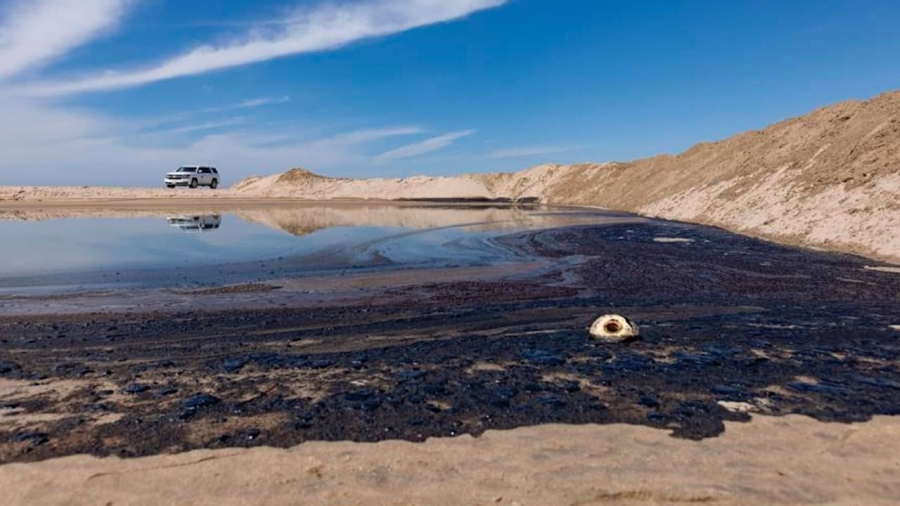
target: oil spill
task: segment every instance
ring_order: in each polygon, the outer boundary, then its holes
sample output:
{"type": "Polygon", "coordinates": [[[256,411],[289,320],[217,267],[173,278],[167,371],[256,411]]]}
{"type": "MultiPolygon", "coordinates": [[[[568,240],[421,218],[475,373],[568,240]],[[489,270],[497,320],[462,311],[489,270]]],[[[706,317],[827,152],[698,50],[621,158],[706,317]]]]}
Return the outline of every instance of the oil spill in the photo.
{"type": "Polygon", "coordinates": [[[900,342],[889,326],[900,320],[900,275],[865,269],[862,259],[787,248],[706,228],[648,221],[644,224],[571,227],[518,234],[498,239],[504,246],[545,258],[579,257],[567,272],[546,273],[538,278],[475,282],[429,283],[396,289],[400,302],[375,305],[364,299],[339,307],[156,314],[45,316],[0,319],[0,462],[29,461],[80,453],[131,457],[199,448],[265,445],[287,447],[307,441],[406,439],[413,441],[548,423],[630,423],[672,431],[675,437],[702,439],[722,434],[725,420],[747,420],[749,414],[727,410],[728,403],[742,403],[770,415],[803,414],[822,420],[846,423],[900,413],[900,342]],[[628,344],[608,344],[590,339],[587,329],[595,317],[606,312],[622,313],[640,324],[644,338],[628,344]],[[658,242],[657,237],[677,237],[689,240],[658,242]]]}

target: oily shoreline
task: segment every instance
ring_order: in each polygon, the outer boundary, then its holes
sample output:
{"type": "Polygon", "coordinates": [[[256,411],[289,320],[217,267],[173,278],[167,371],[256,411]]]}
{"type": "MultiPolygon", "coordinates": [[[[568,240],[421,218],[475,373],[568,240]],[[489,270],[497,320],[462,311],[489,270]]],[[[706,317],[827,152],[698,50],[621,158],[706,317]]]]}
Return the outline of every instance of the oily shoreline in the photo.
{"type": "MultiPolygon", "coordinates": [[[[19,200],[0,197],[0,220],[14,220],[29,221],[65,218],[154,216],[164,213],[212,213],[299,209],[321,207],[352,209],[374,206],[379,207],[414,208],[437,206],[467,208],[512,208],[534,206],[533,197],[521,203],[511,202],[509,198],[480,197],[476,198],[400,198],[392,199],[344,197],[323,199],[303,196],[255,196],[227,189],[211,192],[166,194],[166,191],[142,188],[64,187],[35,187],[25,192],[19,200]],[[30,191],[41,192],[38,196],[31,196],[30,191]]],[[[621,212],[645,219],[658,219],[711,227],[788,246],[857,255],[892,264],[900,264],[900,249],[875,249],[865,244],[838,238],[811,242],[802,232],[787,233],[755,227],[746,227],[701,217],[678,216],[650,209],[630,209],[622,206],[604,207],[593,200],[551,199],[548,203],[554,209],[590,209],[607,212],[621,212]]],[[[0,187],[0,196],[11,193],[18,194],[13,188],[0,187]]]]}
{"type": "Polygon", "coordinates": [[[660,222],[563,227],[516,234],[498,240],[547,260],[546,268],[478,279],[430,279],[427,270],[404,286],[373,291],[357,290],[334,303],[254,309],[121,314],[117,313],[0,317],[0,395],[5,413],[0,419],[0,462],[34,461],[81,453],[134,457],[182,451],[264,445],[286,447],[309,441],[408,441],[554,423],[644,425],[669,431],[682,438],[704,439],[721,435],[727,420],[748,421],[747,411],[776,415],[803,414],[822,421],[855,422],[900,412],[900,349],[896,345],[900,275],[870,270],[860,258],[787,248],[707,228],[660,222]],[[642,323],[645,338],[629,345],[609,345],[588,339],[585,328],[602,312],[620,312],[642,323]]]}

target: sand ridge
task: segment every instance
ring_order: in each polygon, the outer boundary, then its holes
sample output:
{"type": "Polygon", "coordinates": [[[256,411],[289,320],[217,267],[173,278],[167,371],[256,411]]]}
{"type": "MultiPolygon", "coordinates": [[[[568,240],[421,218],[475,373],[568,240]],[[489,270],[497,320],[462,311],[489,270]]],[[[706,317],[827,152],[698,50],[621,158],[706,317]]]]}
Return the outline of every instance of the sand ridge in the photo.
{"type": "Polygon", "coordinates": [[[237,191],[248,194],[313,198],[519,198],[534,197],[551,204],[590,205],[655,217],[718,226],[735,232],[772,239],[780,242],[874,256],[895,261],[900,259],[900,152],[900,92],[889,92],[867,101],[848,101],[718,142],[701,143],[676,156],[664,155],[627,163],[564,165],[542,165],[511,174],[469,174],[451,178],[425,178],[350,180],[312,176],[283,179],[280,175],[253,179],[237,186],[237,191]]]}

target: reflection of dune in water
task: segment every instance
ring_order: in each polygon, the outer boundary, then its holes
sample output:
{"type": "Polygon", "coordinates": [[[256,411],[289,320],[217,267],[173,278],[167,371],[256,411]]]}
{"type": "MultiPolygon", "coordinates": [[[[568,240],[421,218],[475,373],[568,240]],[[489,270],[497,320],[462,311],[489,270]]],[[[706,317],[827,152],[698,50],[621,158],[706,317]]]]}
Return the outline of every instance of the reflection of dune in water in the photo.
{"type": "Polygon", "coordinates": [[[528,220],[527,213],[521,209],[489,207],[415,207],[382,205],[374,206],[324,206],[319,206],[284,209],[268,209],[242,210],[235,212],[239,217],[247,221],[286,231],[295,235],[305,235],[324,228],[352,226],[419,229],[436,228],[468,224],[498,223],[523,224],[528,220]]]}
{"type": "Polygon", "coordinates": [[[336,206],[323,205],[292,208],[244,210],[235,211],[237,215],[246,221],[285,231],[294,235],[305,235],[321,229],[335,227],[369,227],[427,229],[459,226],[479,231],[559,226],[583,223],[619,223],[640,221],[642,218],[627,216],[609,216],[598,213],[566,213],[518,208],[513,206],[505,207],[474,206],[418,207],[384,205],[336,206]]]}
{"type": "Polygon", "coordinates": [[[531,228],[544,228],[576,224],[629,223],[643,221],[640,217],[599,211],[577,212],[534,207],[525,207],[498,205],[484,205],[338,204],[305,204],[289,207],[276,207],[272,206],[229,209],[221,207],[157,210],[99,209],[47,209],[0,211],[0,220],[15,221],[42,221],[60,219],[99,218],[170,218],[174,216],[195,216],[232,213],[249,223],[262,225],[298,236],[306,235],[322,229],[337,227],[360,227],[401,228],[417,230],[450,227],[460,227],[473,231],[489,231],[531,228]]]}

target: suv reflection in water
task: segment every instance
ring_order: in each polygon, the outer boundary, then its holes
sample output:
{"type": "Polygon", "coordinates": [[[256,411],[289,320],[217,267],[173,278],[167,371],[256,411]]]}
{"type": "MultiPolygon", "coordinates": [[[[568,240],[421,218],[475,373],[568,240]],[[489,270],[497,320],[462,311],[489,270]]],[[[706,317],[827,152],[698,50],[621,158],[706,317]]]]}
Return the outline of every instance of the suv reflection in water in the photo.
{"type": "Polygon", "coordinates": [[[168,217],[167,220],[168,224],[173,227],[179,227],[182,231],[189,232],[205,232],[218,229],[221,224],[221,216],[216,213],[211,215],[187,215],[168,217]]]}

